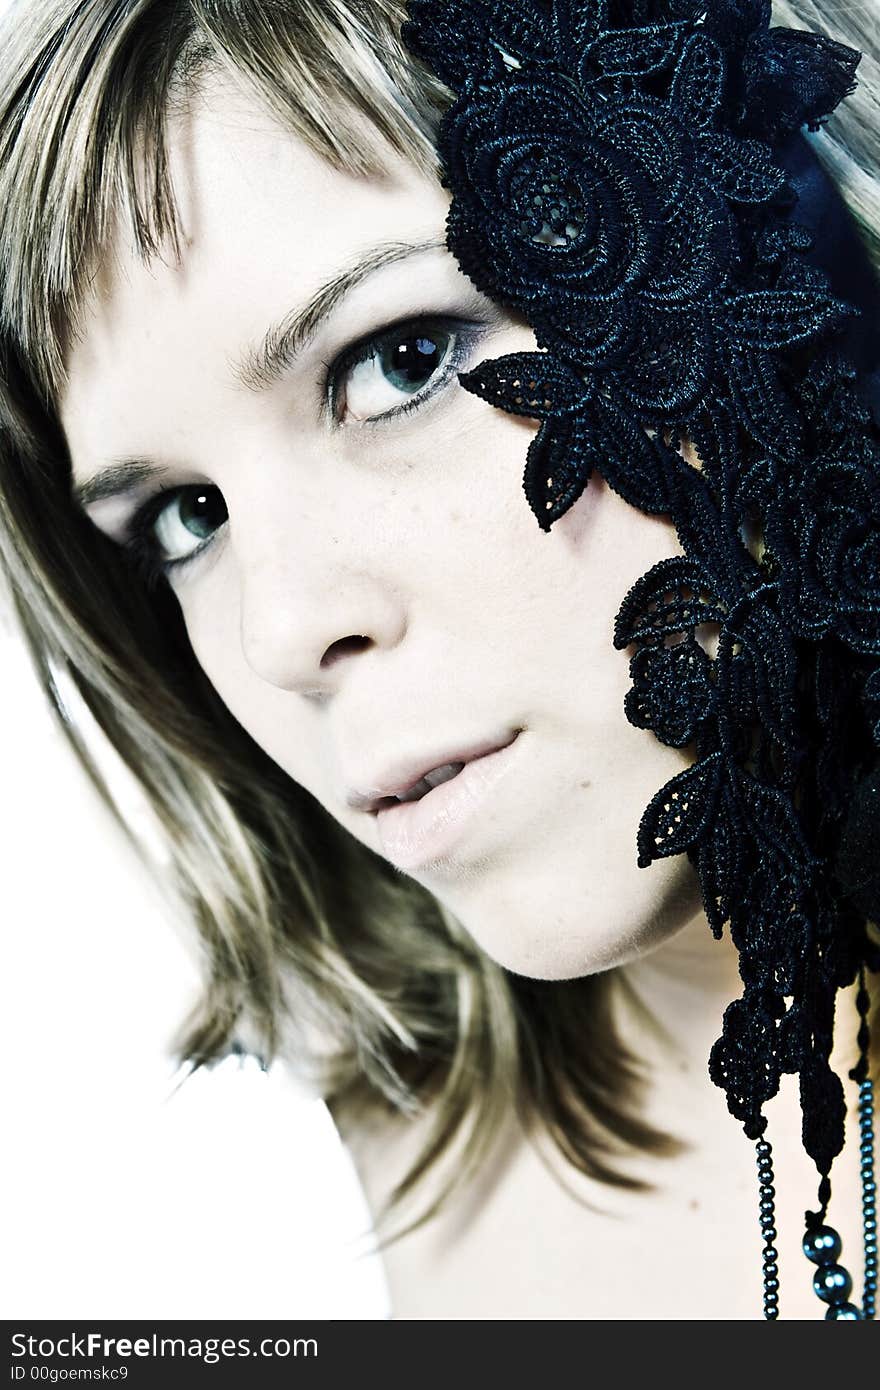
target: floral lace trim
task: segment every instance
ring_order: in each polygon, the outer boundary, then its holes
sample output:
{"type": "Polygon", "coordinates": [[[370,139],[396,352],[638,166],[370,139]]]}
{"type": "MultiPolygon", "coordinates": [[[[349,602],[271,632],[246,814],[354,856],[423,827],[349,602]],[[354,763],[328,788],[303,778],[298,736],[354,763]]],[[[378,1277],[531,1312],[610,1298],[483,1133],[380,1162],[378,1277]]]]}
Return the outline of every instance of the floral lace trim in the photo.
{"type": "Polygon", "coordinates": [[[630,504],[673,518],[684,555],[657,563],[632,586],[616,614],[614,647],[635,647],[625,717],[674,748],[695,743],[696,761],[656,793],[637,828],[638,865],[686,852],[699,875],[706,915],[716,938],[727,927],[739,952],[743,994],[728,1007],[708,1067],[749,1137],[758,1138],[783,1071],[799,1074],[805,1148],[825,1178],[844,1141],[842,1083],[829,1067],[836,990],[853,982],[861,962],[880,969],[880,951],[865,932],[865,912],[880,914],[878,879],[868,906],[847,897],[840,838],[879,859],[879,797],[864,799],[855,830],[845,822],[855,783],[880,738],[880,437],[838,341],[855,308],[830,292],[828,277],[805,259],[813,240],[793,215],[796,198],[774,149],[805,124],[813,130],[852,88],[860,54],[820,34],[771,28],[765,0],[583,0],[410,0],[403,39],[457,95],[442,122],[438,149],[451,198],[447,244],[477,288],[527,317],[540,349],[489,359],[459,376],[463,387],[501,409],[542,422],[528,449],[522,488],[544,532],[579,498],[594,469],[630,504]],[[720,627],[717,653],[710,658],[694,631],[707,621],[720,627]],[[764,550],[756,559],[744,538],[759,523],[764,550]],[[697,452],[699,468],[679,452],[686,438],[697,452]]]}

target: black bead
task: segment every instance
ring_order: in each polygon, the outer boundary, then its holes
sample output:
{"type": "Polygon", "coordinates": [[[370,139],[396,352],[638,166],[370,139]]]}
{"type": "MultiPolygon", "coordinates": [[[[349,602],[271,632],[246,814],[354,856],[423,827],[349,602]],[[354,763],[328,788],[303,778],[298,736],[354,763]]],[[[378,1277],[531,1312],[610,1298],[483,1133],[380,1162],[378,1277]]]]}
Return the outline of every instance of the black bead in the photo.
{"type": "Polygon", "coordinates": [[[834,1265],[842,1250],[841,1238],[834,1228],[824,1225],[808,1231],[804,1236],[802,1246],[804,1253],[810,1261],[819,1265],[834,1265]]]}
{"type": "Polygon", "coordinates": [[[829,1307],[825,1315],[825,1320],[863,1320],[863,1316],[858,1307],[848,1302],[844,1302],[829,1307]]]}
{"type": "Polygon", "coordinates": [[[852,1290],[852,1278],[844,1267],[834,1264],[827,1264],[820,1267],[814,1276],[813,1283],[814,1290],[819,1298],[826,1302],[833,1304],[841,1304],[847,1300],[852,1290]]]}

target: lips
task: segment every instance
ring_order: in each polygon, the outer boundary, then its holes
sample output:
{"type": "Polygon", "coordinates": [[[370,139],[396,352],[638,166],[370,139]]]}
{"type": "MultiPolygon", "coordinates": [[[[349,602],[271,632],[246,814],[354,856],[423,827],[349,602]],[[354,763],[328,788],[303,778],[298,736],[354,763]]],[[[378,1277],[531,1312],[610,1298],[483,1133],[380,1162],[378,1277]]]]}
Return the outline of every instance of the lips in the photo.
{"type": "Polygon", "coordinates": [[[520,730],[508,741],[462,763],[452,763],[445,771],[445,780],[439,780],[428,792],[409,801],[384,797],[374,812],[380,853],[404,872],[420,871],[429,875],[457,873],[465,862],[480,854],[485,856],[494,837],[503,836],[504,804],[500,794],[502,785],[509,786],[528,759],[528,739],[518,737],[520,730]],[[457,765],[461,770],[448,775],[457,765]]]}
{"type": "Polygon", "coordinates": [[[416,800],[444,782],[450,780],[460,772],[465,765],[465,761],[454,761],[431,770],[424,775],[414,786],[404,793],[397,793],[396,797],[386,798],[391,802],[402,803],[416,800]]]}
{"type": "Polygon", "coordinates": [[[434,753],[421,754],[400,761],[390,767],[369,786],[351,789],[346,799],[350,807],[375,814],[386,807],[399,802],[417,800],[434,787],[455,777],[467,763],[508,746],[517,736],[521,730],[517,728],[473,742],[440,748],[434,753]]]}

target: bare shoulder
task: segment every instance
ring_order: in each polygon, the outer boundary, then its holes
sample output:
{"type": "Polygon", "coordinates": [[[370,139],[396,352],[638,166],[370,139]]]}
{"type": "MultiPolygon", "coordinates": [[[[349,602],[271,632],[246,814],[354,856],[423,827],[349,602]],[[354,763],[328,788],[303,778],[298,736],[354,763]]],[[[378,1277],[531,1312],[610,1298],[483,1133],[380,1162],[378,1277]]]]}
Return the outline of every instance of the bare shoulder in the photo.
{"type": "MultiPolygon", "coordinates": [[[[453,1187],[432,1217],[401,1235],[394,1235],[420,1215],[439,1196],[452,1168],[443,1160],[416,1185],[412,1194],[379,1226],[380,1248],[394,1319],[439,1319],[510,1317],[510,1246],[527,1249],[526,1229],[533,1219],[535,1193],[528,1190],[529,1145],[514,1116],[509,1117],[477,1172],[453,1187]],[[518,1219],[524,1224],[517,1234],[518,1219]]],[[[374,1108],[336,1104],[330,1110],[356,1169],[375,1223],[385,1209],[393,1193],[419,1159],[430,1139],[434,1117],[430,1110],[412,1118],[374,1108]]],[[[519,1290],[520,1302],[533,1308],[526,1316],[560,1317],[558,1308],[534,1312],[533,1290],[519,1290]]]]}
{"type": "MultiPolygon", "coordinates": [[[[755,1320],[761,1317],[761,1265],[757,1223],[753,1150],[734,1126],[709,1125],[708,1142],[664,1163],[664,1177],[650,1192],[621,1191],[565,1167],[539,1135],[526,1134],[511,1115],[489,1158],[451,1193],[431,1220],[379,1247],[395,1320],[435,1319],[626,1320],[635,1316],[669,1320],[755,1320]],[[717,1172],[726,1171],[729,1191],[719,1203],[717,1172]],[[685,1272],[695,1270],[702,1276],[688,1283],[687,1304],[681,1303],[685,1272]]],[[[814,1191],[814,1171],[800,1145],[800,1114],[796,1087],[788,1084],[777,1102],[774,1145],[782,1172],[791,1180],[778,1195],[780,1269],[786,1318],[813,1320],[822,1315],[809,1280],[804,1280],[804,1259],[800,1244],[805,1193],[814,1191]]],[[[412,1119],[336,1106],[332,1112],[354,1162],[374,1219],[420,1153],[432,1125],[430,1113],[412,1119]]],[[[858,1176],[844,1165],[835,1184],[836,1225],[853,1257],[848,1265],[858,1285],[859,1205],[858,1176]]],[[[415,1192],[420,1206],[436,1191],[431,1174],[415,1192]]],[[[404,1215],[414,1214],[417,1205],[407,1202],[404,1215]]]]}
{"type": "MultiPolygon", "coordinates": [[[[574,1175],[574,1186],[561,1179],[558,1166],[547,1162],[547,1156],[511,1113],[478,1171],[455,1186],[429,1220],[395,1239],[397,1217],[386,1227],[393,1237],[380,1249],[395,1320],[577,1319],[615,1315],[602,1297],[589,1299],[599,1242],[607,1248],[613,1234],[621,1265],[620,1278],[635,1254],[604,1213],[584,1201],[584,1175],[574,1175]]],[[[417,1161],[432,1124],[429,1114],[410,1119],[374,1113],[370,1115],[340,1108],[333,1112],[354,1162],[374,1218],[413,1163],[417,1161]]],[[[406,1219],[422,1210],[437,1192],[441,1182],[431,1173],[401,1210],[406,1219]]],[[[604,1193],[595,1183],[595,1194],[601,1207],[604,1193]]]]}

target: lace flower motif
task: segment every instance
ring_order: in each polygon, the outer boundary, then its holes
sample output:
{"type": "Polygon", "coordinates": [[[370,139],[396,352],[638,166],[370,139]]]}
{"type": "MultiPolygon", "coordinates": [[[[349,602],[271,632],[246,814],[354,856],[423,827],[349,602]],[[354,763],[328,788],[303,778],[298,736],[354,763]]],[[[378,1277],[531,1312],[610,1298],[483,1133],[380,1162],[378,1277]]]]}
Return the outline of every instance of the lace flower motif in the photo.
{"type": "MultiPolygon", "coordinates": [[[[814,337],[848,307],[804,284],[754,285],[745,282],[734,208],[765,204],[786,192],[785,177],[765,143],[723,128],[724,52],[701,26],[680,20],[621,30],[600,30],[601,4],[579,10],[581,40],[563,48],[559,35],[571,29],[573,12],[558,4],[545,20],[537,61],[528,62],[486,39],[475,69],[454,75],[462,90],[443,123],[439,147],[447,184],[455,191],[448,223],[448,239],[463,269],[480,289],[526,315],[550,361],[500,360],[462,377],[467,388],[510,410],[510,367],[533,372],[541,386],[553,370],[560,399],[526,391],[524,414],[536,406],[548,420],[529,455],[523,488],[541,526],[546,530],[582,492],[593,466],[589,441],[626,431],[620,412],[654,426],[700,408],[721,368],[734,384],[741,411],[758,439],[790,454],[800,444],[795,417],[776,384],[773,354],[814,337]]],[[[629,429],[615,452],[607,439],[598,446],[606,454],[645,453],[629,429]]],[[[663,508],[657,482],[648,494],[622,494],[635,504],[663,508]]],[[[475,22],[485,5],[452,6],[475,22]]],[[[541,23],[537,6],[530,23],[541,23]]]]}
{"type": "Polygon", "coordinates": [[[839,891],[833,859],[851,788],[871,737],[880,746],[880,435],[854,390],[854,371],[834,345],[853,308],[830,292],[827,276],[807,261],[812,237],[799,225],[778,147],[801,126],[814,129],[850,90],[860,54],[821,35],[770,27],[766,0],[410,0],[402,38],[456,94],[441,123],[438,146],[450,203],[446,243],[475,285],[528,320],[538,349],[487,360],[459,376],[462,386],[500,409],[539,420],[522,475],[526,500],[545,533],[578,500],[594,469],[629,503],[673,518],[684,554],[654,566],[634,584],[619,608],[612,640],[618,649],[634,647],[625,716],[670,746],[694,748],[694,762],[660,789],[645,810],[637,832],[638,865],[686,852],[699,874],[706,915],[716,937],[727,927],[739,952],[744,995],[728,1007],[709,1071],[751,1137],[764,1132],[763,1104],[776,1093],[783,1070],[800,1073],[805,1145],[824,1177],[843,1141],[841,1085],[829,1068],[835,992],[865,963],[880,969],[880,950],[866,937],[863,913],[839,891]],[[706,622],[718,628],[718,652],[710,658],[696,636],[706,622]],[[698,468],[681,457],[684,438],[695,447],[698,468]],[[758,554],[745,538],[756,526],[763,535],[758,554]]]}
{"type": "Polygon", "coordinates": [[[851,454],[838,458],[825,456],[806,462],[801,475],[791,480],[784,499],[768,512],[768,538],[784,561],[784,596],[789,622],[799,633],[816,641],[832,632],[855,651],[880,657],[880,474],[875,453],[858,440],[851,454]]]}

